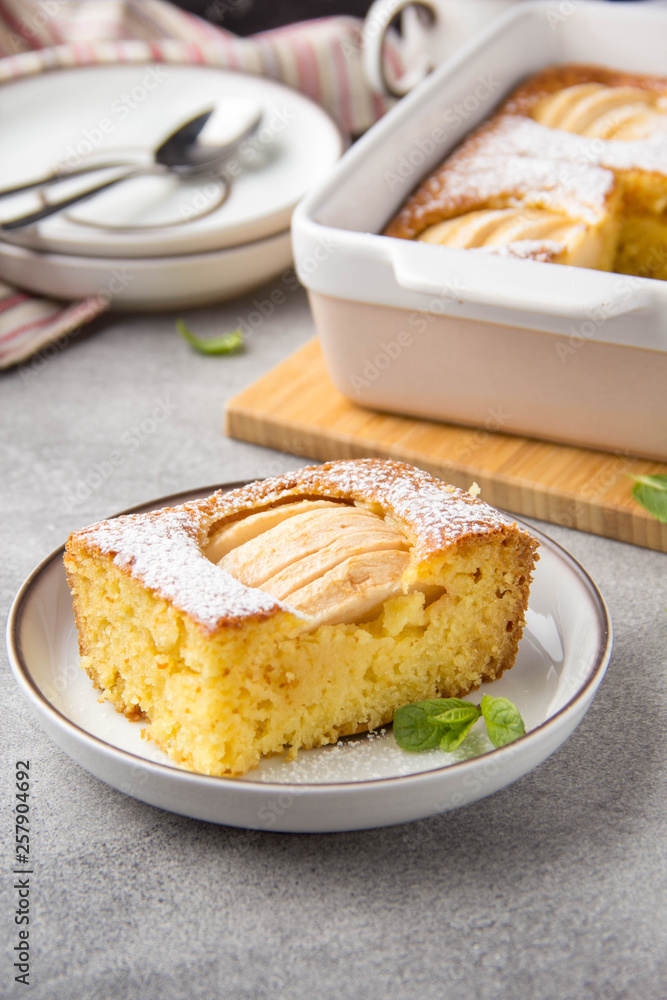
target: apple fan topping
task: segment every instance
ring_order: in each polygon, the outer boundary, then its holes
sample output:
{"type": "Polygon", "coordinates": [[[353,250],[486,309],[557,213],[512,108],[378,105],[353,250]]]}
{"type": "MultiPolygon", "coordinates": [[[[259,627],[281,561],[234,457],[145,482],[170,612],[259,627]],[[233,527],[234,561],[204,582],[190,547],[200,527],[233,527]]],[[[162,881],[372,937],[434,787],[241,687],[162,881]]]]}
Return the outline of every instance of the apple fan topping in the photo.
{"type": "Polygon", "coordinates": [[[247,516],[213,530],[204,551],[206,556],[245,585],[263,590],[308,616],[313,625],[359,622],[370,615],[389,597],[403,593],[402,578],[409,561],[408,543],[404,534],[371,511],[341,502],[322,500],[301,500],[247,516]]]}
{"type": "Polygon", "coordinates": [[[498,209],[483,209],[437,223],[429,227],[418,236],[419,241],[468,249],[472,248],[505,246],[509,243],[526,240],[551,240],[567,246],[580,235],[581,227],[573,220],[562,214],[532,207],[519,206],[514,208],[498,209]]]}
{"type": "Polygon", "coordinates": [[[629,86],[610,86],[596,82],[588,82],[567,87],[540,100],[532,110],[531,116],[542,125],[592,138],[627,141],[646,138],[667,127],[667,101],[665,96],[641,88],[629,86]]]}

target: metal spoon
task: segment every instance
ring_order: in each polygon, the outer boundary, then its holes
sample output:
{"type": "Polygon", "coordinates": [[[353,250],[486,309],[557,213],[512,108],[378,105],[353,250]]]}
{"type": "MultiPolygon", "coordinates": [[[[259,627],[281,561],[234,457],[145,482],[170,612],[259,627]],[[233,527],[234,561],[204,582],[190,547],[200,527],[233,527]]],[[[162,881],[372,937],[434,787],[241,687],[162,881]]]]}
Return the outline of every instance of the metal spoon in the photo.
{"type": "MultiPolygon", "coordinates": [[[[152,154],[152,163],[171,167],[174,158],[182,159],[188,147],[194,143],[202,129],[213,113],[214,108],[208,108],[181,124],[164,139],[152,154]]],[[[135,167],[139,165],[147,165],[143,159],[138,164],[136,158],[128,160],[127,153],[115,159],[88,162],[79,167],[53,173],[41,178],[0,190],[0,199],[40,187],[44,187],[88,173],[116,167],[135,167]]]]}
{"type": "MultiPolygon", "coordinates": [[[[190,176],[215,170],[220,167],[235,149],[255,132],[262,118],[262,109],[256,106],[233,137],[223,142],[214,143],[215,129],[209,137],[201,137],[206,125],[214,116],[215,109],[209,109],[190,119],[169,135],[156,149],[151,162],[132,166],[119,176],[108,179],[82,191],[47,203],[37,210],[0,222],[0,231],[12,231],[40,221],[127,179],[139,176],[172,172],[182,176],[190,176]]],[[[54,184],[88,172],[120,166],[127,166],[127,162],[113,162],[90,164],[67,173],[55,175],[0,192],[0,197],[54,184]]],[[[228,182],[218,175],[217,181],[228,189],[228,182]]]]}

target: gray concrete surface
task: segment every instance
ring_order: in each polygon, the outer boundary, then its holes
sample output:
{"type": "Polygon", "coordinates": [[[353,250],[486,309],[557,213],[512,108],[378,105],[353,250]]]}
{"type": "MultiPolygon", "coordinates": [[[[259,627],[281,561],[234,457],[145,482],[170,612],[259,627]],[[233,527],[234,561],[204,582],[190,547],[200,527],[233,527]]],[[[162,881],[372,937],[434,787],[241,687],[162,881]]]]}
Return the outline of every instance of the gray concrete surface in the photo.
{"type": "MultiPolygon", "coordinates": [[[[173,1000],[177,998],[427,1000],[663,1000],[667,995],[665,952],[665,676],[667,640],[667,563],[665,556],[569,530],[540,525],[588,568],[608,600],[616,630],[615,652],[605,681],[588,715],[572,738],[542,766],[510,788],[465,809],[406,826],[350,834],[300,836],[219,828],[151,808],[98,782],[57,749],[33,719],[9,672],[5,651],[0,669],[3,803],[0,819],[1,997],[29,995],[13,978],[14,918],[12,796],[15,760],[30,757],[33,770],[33,834],[36,862],[32,891],[30,995],[41,1000],[173,1000]]],[[[312,335],[304,293],[294,291],[284,306],[260,326],[239,358],[206,358],[195,354],[175,334],[173,316],[113,317],[48,358],[0,376],[2,442],[0,591],[5,612],[26,573],[74,528],[162,494],[224,480],[265,476],[302,464],[303,460],[225,439],[221,429],[224,401],[312,335]],[[150,434],[135,429],[160,404],[169,415],[150,434]]],[[[208,335],[234,326],[266,289],[244,300],[186,314],[196,332],[208,335]]]]}

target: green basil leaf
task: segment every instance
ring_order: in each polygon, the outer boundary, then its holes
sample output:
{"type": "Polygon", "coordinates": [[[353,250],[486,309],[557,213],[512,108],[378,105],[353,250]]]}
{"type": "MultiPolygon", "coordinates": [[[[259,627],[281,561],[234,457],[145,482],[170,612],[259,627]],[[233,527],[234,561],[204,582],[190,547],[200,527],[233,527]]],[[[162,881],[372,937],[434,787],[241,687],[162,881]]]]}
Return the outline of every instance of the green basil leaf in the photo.
{"type": "Polygon", "coordinates": [[[449,702],[459,702],[459,704],[453,706],[441,714],[432,716],[428,719],[430,724],[443,724],[455,728],[475,721],[480,717],[481,713],[480,709],[472,703],[461,701],[457,699],[445,699],[449,702]]]}
{"type": "Polygon", "coordinates": [[[477,712],[474,717],[462,725],[450,728],[442,737],[439,745],[442,750],[448,752],[452,752],[461,744],[481,715],[481,712],[477,712]]]}
{"type": "Polygon", "coordinates": [[[429,717],[442,711],[442,700],[435,699],[426,701],[409,704],[398,709],[394,716],[393,729],[396,741],[400,747],[406,750],[417,752],[437,747],[443,734],[443,727],[429,724],[429,717]]]}
{"type": "Polygon", "coordinates": [[[238,352],[243,344],[243,333],[240,328],[216,337],[208,338],[199,338],[193,334],[182,320],[176,320],[176,327],[181,336],[199,352],[208,355],[215,355],[232,354],[238,352]]]}
{"type": "Polygon", "coordinates": [[[655,518],[662,523],[667,523],[667,475],[663,474],[658,475],[636,476],[630,476],[636,481],[632,491],[634,498],[655,518]]]}
{"type": "Polygon", "coordinates": [[[484,717],[489,738],[496,748],[503,746],[515,740],[525,734],[525,727],[521,716],[517,708],[509,699],[501,697],[493,697],[486,695],[481,700],[481,710],[484,717]]]}

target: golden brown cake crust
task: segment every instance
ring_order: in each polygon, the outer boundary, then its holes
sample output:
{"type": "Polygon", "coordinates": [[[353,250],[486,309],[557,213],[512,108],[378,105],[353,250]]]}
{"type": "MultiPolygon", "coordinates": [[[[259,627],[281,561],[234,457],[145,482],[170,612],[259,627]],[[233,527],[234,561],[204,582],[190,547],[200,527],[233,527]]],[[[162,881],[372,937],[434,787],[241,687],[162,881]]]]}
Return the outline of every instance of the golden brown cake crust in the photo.
{"type": "MultiPolygon", "coordinates": [[[[178,607],[210,633],[224,626],[240,625],[250,619],[261,620],[285,610],[295,612],[287,604],[258,589],[245,586],[205,558],[203,550],[212,529],[241,515],[298,498],[325,497],[367,505],[399,520],[412,545],[412,560],[416,566],[450,551],[453,557],[466,542],[481,536],[511,537],[519,531],[511,521],[482,501],[415,468],[399,462],[365,459],[329,463],[310,467],[176,507],[148,513],[128,515],[104,521],[72,534],[66,546],[65,567],[76,550],[108,555],[120,569],[178,607]]],[[[538,543],[525,532],[518,532],[532,551],[538,543]]]]}
{"type": "Polygon", "coordinates": [[[506,99],[493,116],[472,133],[421,183],[384,230],[384,235],[406,239],[415,239],[432,225],[481,208],[496,209],[519,203],[562,211],[573,219],[591,223],[602,217],[614,197],[617,186],[613,171],[636,167],[650,173],[667,174],[667,140],[654,144],[641,140],[631,142],[591,141],[581,136],[546,127],[530,118],[531,112],[539,101],[554,93],[579,84],[598,83],[612,87],[634,87],[659,95],[667,95],[667,77],[644,76],[587,65],[552,66],[527,79],[506,99]]]}

